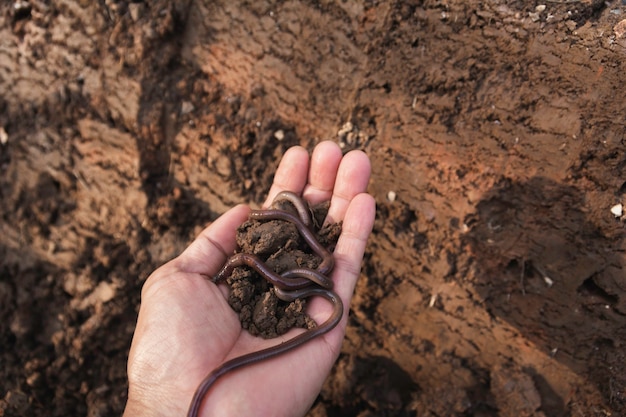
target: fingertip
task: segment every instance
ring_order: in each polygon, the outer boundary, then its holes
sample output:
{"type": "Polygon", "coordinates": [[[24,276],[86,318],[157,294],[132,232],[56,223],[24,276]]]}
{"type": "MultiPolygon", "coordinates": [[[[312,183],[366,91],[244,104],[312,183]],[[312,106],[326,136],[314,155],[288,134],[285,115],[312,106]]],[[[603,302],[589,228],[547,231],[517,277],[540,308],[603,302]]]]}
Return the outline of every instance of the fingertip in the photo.
{"type": "Polygon", "coordinates": [[[303,195],[310,203],[315,204],[327,200],[331,197],[336,180],[336,176],[343,157],[340,147],[335,143],[331,141],[322,141],[314,149],[311,156],[311,164],[308,176],[308,183],[304,191],[303,195]]]}
{"type": "Polygon", "coordinates": [[[370,180],[371,172],[371,164],[368,156],[362,151],[358,150],[354,150],[347,153],[342,160],[338,170],[327,220],[335,222],[344,218],[347,208],[355,196],[366,191],[370,180]]]}
{"type": "Polygon", "coordinates": [[[338,144],[332,141],[327,140],[319,143],[315,147],[313,153],[313,159],[317,154],[319,158],[320,157],[336,156],[337,155],[342,156],[342,151],[338,144]]]}
{"type": "Polygon", "coordinates": [[[295,145],[286,150],[284,154],[282,159],[285,160],[285,159],[289,160],[291,158],[304,158],[308,159],[309,157],[309,153],[307,149],[302,146],[298,145],[295,145]]]}
{"type": "Polygon", "coordinates": [[[343,170],[338,173],[342,177],[338,177],[338,181],[347,180],[351,180],[355,178],[359,180],[357,184],[361,186],[361,191],[364,191],[368,183],[371,175],[371,163],[368,155],[364,152],[360,150],[352,150],[345,155],[342,164],[343,170]],[[363,186],[365,183],[365,188],[363,186]]]}
{"type": "Polygon", "coordinates": [[[279,192],[284,191],[291,191],[295,193],[300,194],[304,188],[307,182],[309,166],[309,153],[303,146],[293,146],[285,152],[277,169],[275,174],[273,183],[271,187],[266,200],[263,206],[268,207],[279,192]]]}

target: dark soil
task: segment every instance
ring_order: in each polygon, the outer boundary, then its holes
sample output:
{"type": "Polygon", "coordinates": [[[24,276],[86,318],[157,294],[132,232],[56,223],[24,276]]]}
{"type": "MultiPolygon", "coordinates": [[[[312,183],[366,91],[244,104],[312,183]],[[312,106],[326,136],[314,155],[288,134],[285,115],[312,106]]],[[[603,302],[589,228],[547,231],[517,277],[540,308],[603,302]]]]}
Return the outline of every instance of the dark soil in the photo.
{"type": "MultiPolygon", "coordinates": [[[[317,325],[306,313],[306,299],[297,299],[288,303],[281,301],[276,294],[273,286],[251,267],[241,266],[234,269],[227,279],[230,289],[228,304],[238,313],[243,328],[254,335],[266,338],[274,338],[283,334],[295,327],[310,329],[317,325]]],[[[322,260],[315,254],[302,237],[294,224],[281,220],[262,221],[248,220],[238,228],[236,238],[238,247],[236,252],[255,255],[271,270],[278,274],[297,268],[317,269],[322,260]]],[[[332,250],[338,239],[341,229],[341,223],[329,224],[320,229],[314,226],[321,222],[313,222],[312,228],[321,244],[332,250]]],[[[310,211],[319,213],[323,222],[329,204],[323,203],[310,211]]],[[[290,209],[277,206],[283,210],[290,209]]]]}
{"type": "Polygon", "coordinates": [[[626,202],[626,143],[624,86],[626,82],[626,6],[621,0],[539,1],[492,0],[352,1],[130,1],[35,0],[3,2],[0,11],[0,416],[120,416],[126,400],[126,360],[139,303],[141,286],[150,272],[180,252],[204,226],[238,202],[261,203],[282,153],[295,143],[311,148],[322,139],[336,140],[345,149],[362,148],[372,159],[373,175],[370,191],[378,203],[375,228],[366,253],[341,356],[309,416],[626,416],[626,220],[610,209],[626,202]]]}

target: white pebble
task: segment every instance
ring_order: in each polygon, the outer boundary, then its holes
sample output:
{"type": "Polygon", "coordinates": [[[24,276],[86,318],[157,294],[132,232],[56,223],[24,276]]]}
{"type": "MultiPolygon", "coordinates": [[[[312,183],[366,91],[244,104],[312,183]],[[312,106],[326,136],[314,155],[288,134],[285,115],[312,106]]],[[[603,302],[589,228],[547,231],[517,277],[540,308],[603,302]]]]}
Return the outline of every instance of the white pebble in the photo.
{"type": "Polygon", "coordinates": [[[428,307],[430,308],[434,307],[437,301],[438,295],[438,294],[434,293],[436,294],[432,294],[430,299],[428,307]]]}
{"type": "Polygon", "coordinates": [[[616,217],[622,217],[623,213],[623,205],[621,204],[617,204],[610,208],[612,214],[616,217]]]}
{"type": "Polygon", "coordinates": [[[281,141],[285,138],[285,134],[283,130],[277,130],[274,134],[275,139],[279,140],[277,141],[281,141]]]}
{"type": "Polygon", "coordinates": [[[180,110],[181,115],[185,115],[190,113],[194,111],[195,109],[195,107],[191,102],[187,101],[183,101],[181,105],[181,112],[180,110]]]}
{"type": "Polygon", "coordinates": [[[8,135],[4,127],[0,127],[0,144],[5,145],[8,141],[8,135]]]}
{"type": "Polygon", "coordinates": [[[613,30],[617,39],[620,39],[626,35],[626,19],[623,19],[614,26],[613,30]]]}
{"type": "Polygon", "coordinates": [[[397,194],[393,191],[389,191],[387,194],[387,198],[390,202],[394,202],[396,200],[397,194]]]}
{"type": "Polygon", "coordinates": [[[542,5],[544,4],[540,5],[537,5],[535,9],[535,11],[539,13],[543,12],[546,8],[546,5],[542,5]]]}
{"type": "Polygon", "coordinates": [[[338,130],[337,135],[340,137],[347,135],[350,132],[355,128],[351,122],[346,122],[342,127],[342,128],[338,130]]]}

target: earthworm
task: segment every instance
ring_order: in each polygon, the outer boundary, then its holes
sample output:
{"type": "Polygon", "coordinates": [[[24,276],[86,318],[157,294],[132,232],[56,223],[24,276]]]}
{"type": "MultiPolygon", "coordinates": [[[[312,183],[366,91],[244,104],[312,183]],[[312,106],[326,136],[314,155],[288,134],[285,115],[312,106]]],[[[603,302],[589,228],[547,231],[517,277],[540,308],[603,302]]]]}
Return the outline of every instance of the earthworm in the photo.
{"type": "Polygon", "coordinates": [[[288,201],[293,205],[302,221],[307,227],[311,227],[311,213],[307,203],[298,195],[290,191],[283,191],[277,194],[272,203],[271,207],[275,208],[276,203],[282,201],[288,201]]]}
{"type": "Polygon", "coordinates": [[[280,275],[277,274],[272,270],[259,258],[256,255],[244,253],[237,253],[230,258],[218,273],[212,280],[215,284],[225,281],[232,273],[235,268],[241,266],[248,266],[256,271],[274,286],[283,290],[295,290],[310,286],[312,282],[317,284],[324,288],[332,288],[333,284],[331,280],[319,272],[315,270],[307,268],[297,268],[286,271],[280,275]]]}
{"type": "Polygon", "coordinates": [[[289,279],[305,278],[311,282],[315,283],[326,289],[332,289],[334,284],[332,280],[318,271],[313,269],[302,267],[294,268],[287,271],[281,273],[281,277],[289,279]]]}
{"type": "Polygon", "coordinates": [[[269,210],[252,210],[249,215],[249,218],[255,220],[284,220],[293,223],[307,243],[316,254],[322,258],[322,261],[316,270],[326,276],[332,269],[334,265],[334,260],[333,256],[324,246],[320,244],[315,235],[297,216],[285,211],[274,209],[269,210]]]}
{"type": "Polygon", "coordinates": [[[308,330],[283,343],[255,352],[250,353],[230,360],[224,363],[208,375],[199,386],[194,395],[188,413],[188,417],[196,417],[202,404],[203,398],[214,383],[223,375],[239,368],[272,358],[302,345],[316,337],[325,334],[334,328],[339,322],[343,314],[343,304],[339,296],[331,290],[316,287],[312,287],[291,291],[287,291],[277,290],[277,296],[279,291],[281,295],[278,297],[287,301],[291,301],[297,298],[319,296],[325,298],[333,304],[333,312],[325,322],[317,327],[308,330]]]}

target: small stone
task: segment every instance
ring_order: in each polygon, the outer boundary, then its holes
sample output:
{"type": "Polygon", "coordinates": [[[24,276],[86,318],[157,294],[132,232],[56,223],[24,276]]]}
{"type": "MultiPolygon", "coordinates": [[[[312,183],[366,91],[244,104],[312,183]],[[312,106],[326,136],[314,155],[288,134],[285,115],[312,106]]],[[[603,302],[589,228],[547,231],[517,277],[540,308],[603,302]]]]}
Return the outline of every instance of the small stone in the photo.
{"type": "Polygon", "coordinates": [[[623,205],[621,204],[617,204],[610,208],[612,214],[616,217],[618,218],[622,217],[623,213],[623,205]]]}
{"type": "Polygon", "coordinates": [[[103,281],[98,284],[98,285],[94,290],[92,294],[96,301],[100,302],[105,303],[111,300],[115,297],[116,293],[117,287],[114,283],[110,283],[103,281]]]}
{"type": "Polygon", "coordinates": [[[620,39],[626,35],[626,19],[622,20],[614,26],[613,30],[617,39],[620,39]]]}
{"type": "Polygon", "coordinates": [[[389,191],[387,194],[387,198],[390,202],[394,202],[396,200],[397,196],[397,194],[393,191],[389,191]]]}
{"type": "Polygon", "coordinates": [[[181,105],[181,109],[180,111],[181,115],[185,115],[190,113],[195,110],[195,106],[190,102],[188,101],[183,101],[181,105]]]}
{"type": "Polygon", "coordinates": [[[535,8],[535,10],[537,13],[541,13],[542,12],[546,9],[546,5],[542,4],[541,5],[537,5],[535,8]]]}
{"type": "Polygon", "coordinates": [[[0,144],[5,145],[8,141],[8,135],[4,127],[0,127],[0,144]]]}
{"type": "Polygon", "coordinates": [[[274,134],[274,138],[279,141],[281,141],[285,138],[285,134],[283,130],[276,130],[274,134]]]}
{"type": "Polygon", "coordinates": [[[342,127],[342,128],[338,130],[337,134],[339,137],[343,137],[345,136],[354,129],[354,125],[350,122],[346,122],[342,127]]]}
{"type": "Polygon", "coordinates": [[[565,22],[565,24],[567,28],[570,32],[572,32],[577,28],[577,24],[576,22],[572,20],[569,20],[565,22]]]}
{"type": "Polygon", "coordinates": [[[39,385],[42,385],[40,384],[42,380],[41,373],[37,372],[34,372],[34,373],[30,375],[26,378],[26,382],[29,386],[34,387],[35,387],[39,385]]]}
{"type": "Polygon", "coordinates": [[[130,3],[128,6],[129,13],[133,22],[137,22],[142,16],[144,7],[142,3],[130,3]]]}
{"type": "Polygon", "coordinates": [[[436,294],[432,294],[430,299],[428,307],[430,308],[434,307],[437,301],[438,295],[438,294],[434,293],[436,294]]]}
{"type": "Polygon", "coordinates": [[[540,20],[539,14],[536,12],[529,12],[528,15],[532,22],[536,22],[540,20]]]}
{"type": "Polygon", "coordinates": [[[229,177],[232,173],[232,165],[231,161],[228,157],[221,155],[220,156],[215,162],[214,166],[218,174],[223,177],[229,177]]]}

